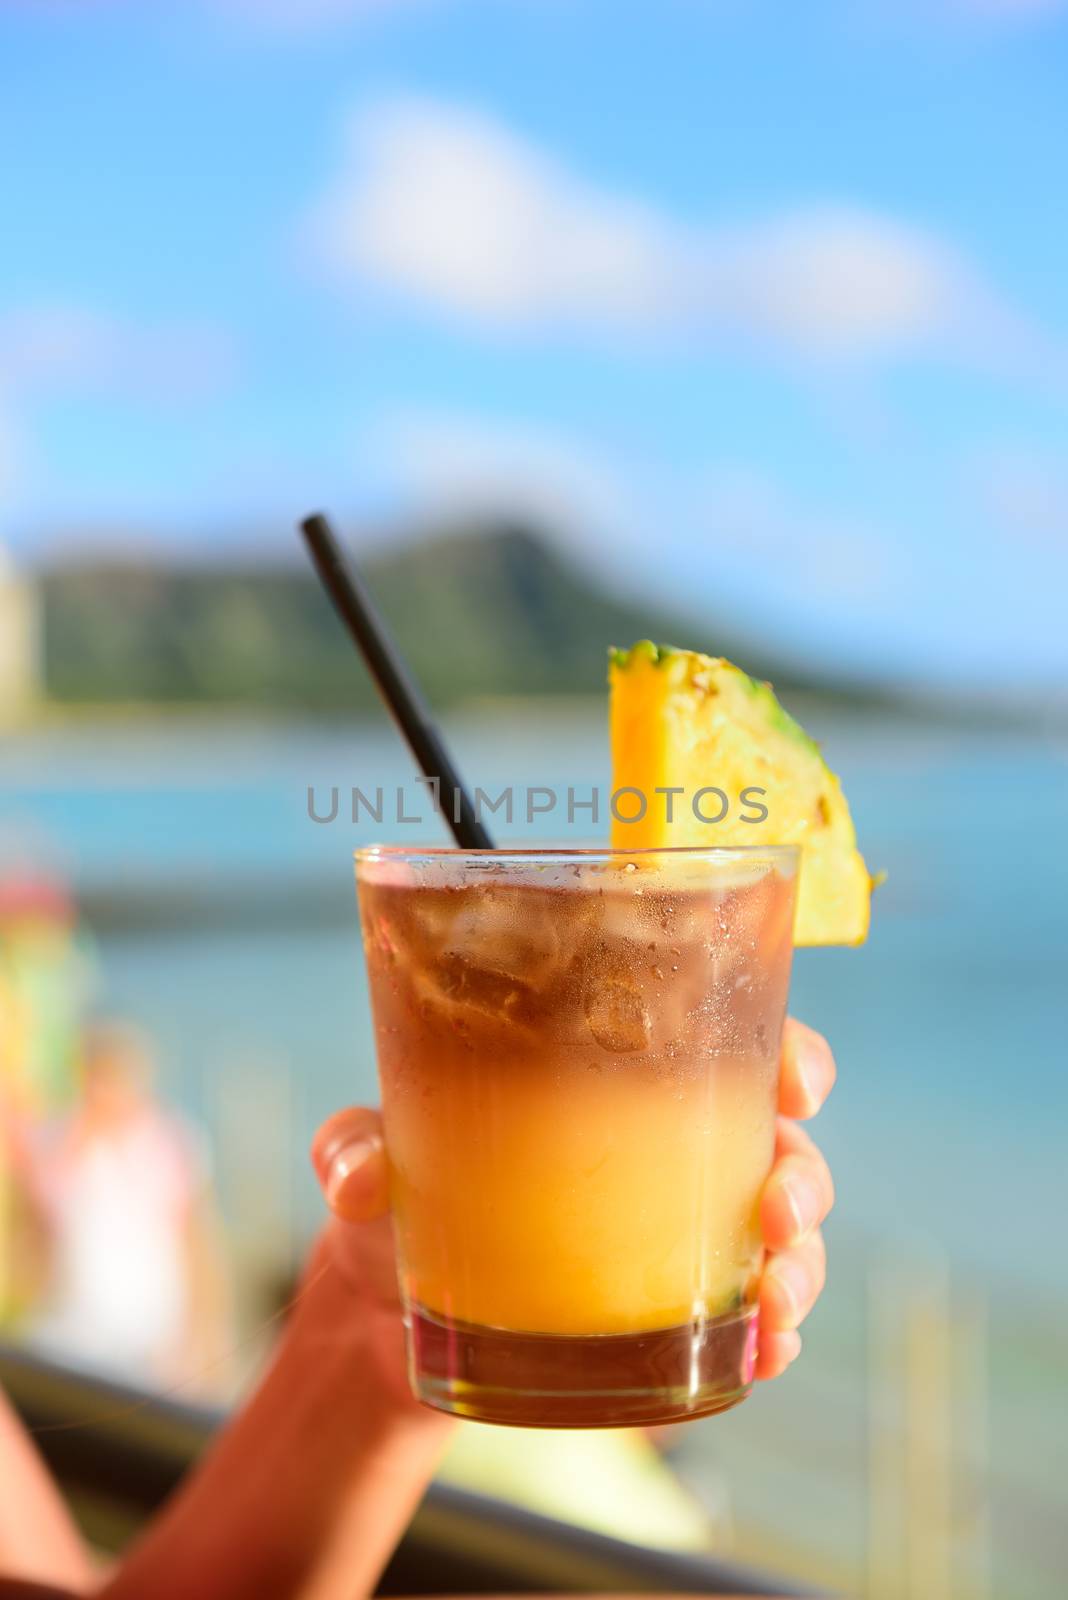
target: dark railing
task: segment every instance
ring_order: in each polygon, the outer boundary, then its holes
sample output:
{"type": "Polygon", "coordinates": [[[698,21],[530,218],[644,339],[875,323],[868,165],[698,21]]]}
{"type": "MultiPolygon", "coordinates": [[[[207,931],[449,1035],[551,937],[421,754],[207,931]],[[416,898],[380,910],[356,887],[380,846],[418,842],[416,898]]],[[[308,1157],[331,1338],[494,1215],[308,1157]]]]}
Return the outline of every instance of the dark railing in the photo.
{"type": "MultiPolygon", "coordinates": [[[[692,1593],[747,1596],[805,1596],[815,1592],[711,1557],[647,1549],[564,1524],[470,1492],[435,1484],[429,1491],[381,1579],[381,1595],[423,1595],[531,1593],[692,1593]]],[[[116,1550],[163,1501],[207,1444],[222,1415],[151,1396],[46,1361],[20,1350],[0,1345],[0,1382],[23,1418],[88,1534],[104,1549],[116,1550]]]]}

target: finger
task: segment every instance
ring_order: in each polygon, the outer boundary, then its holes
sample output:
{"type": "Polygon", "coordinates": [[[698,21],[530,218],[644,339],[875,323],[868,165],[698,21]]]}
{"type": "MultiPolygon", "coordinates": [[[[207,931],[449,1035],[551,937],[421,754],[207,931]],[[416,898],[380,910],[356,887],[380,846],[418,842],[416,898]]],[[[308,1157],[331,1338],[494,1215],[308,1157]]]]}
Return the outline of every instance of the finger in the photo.
{"type": "Polygon", "coordinates": [[[801,1154],[823,1161],[822,1152],[811,1134],[799,1123],[781,1115],[776,1119],[775,1161],[789,1154],[801,1154]]]}
{"type": "Polygon", "coordinates": [[[330,1241],[333,1258],[347,1282],[375,1303],[394,1308],[398,1307],[400,1299],[392,1219],[388,1214],[381,1214],[355,1227],[349,1222],[334,1221],[331,1226],[330,1241]]]}
{"type": "Polygon", "coordinates": [[[765,1244],[772,1251],[786,1250],[796,1245],[824,1220],[833,1205],[834,1195],[833,1182],[825,1160],[816,1148],[790,1150],[778,1157],[761,1195],[760,1220],[765,1244]]]}
{"type": "Polygon", "coordinates": [[[383,1143],[380,1112],[367,1108],[349,1108],[335,1114],[320,1127],[312,1142],[311,1157],[328,1205],[341,1220],[352,1222],[363,1222],[382,1215],[388,1210],[388,1172],[383,1143]]]}
{"type": "Polygon", "coordinates": [[[779,1099],[779,1111],[789,1117],[807,1119],[818,1112],[833,1087],[836,1077],[836,1064],[829,1045],[822,1035],[793,1018],[788,1018],[784,1026],[781,1051],[781,1069],[779,1099]]]}
{"type": "Polygon", "coordinates": [[[760,1328],[775,1333],[795,1330],[811,1310],[826,1282],[826,1252],[822,1235],[818,1228],[793,1249],[770,1256],[760,1283],[760,1328]]]}
{"type": "Polygon", "coordinates": [[[801,1336],[795,1331],[765,1333],[762,1329],[759,1336],[757,1357],[754,1376],[759,1380],[773,1379],[781,1375],[801,1352],[801,1336]]]}

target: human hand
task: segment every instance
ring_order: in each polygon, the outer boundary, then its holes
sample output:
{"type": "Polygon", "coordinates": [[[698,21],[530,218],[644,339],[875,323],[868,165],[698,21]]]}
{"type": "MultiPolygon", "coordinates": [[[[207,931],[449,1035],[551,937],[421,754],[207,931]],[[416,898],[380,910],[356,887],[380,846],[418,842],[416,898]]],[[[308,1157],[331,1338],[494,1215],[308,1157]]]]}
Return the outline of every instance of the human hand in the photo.
{"type": "MultiPolygon", "coordinates": [[[[802,1348],[798,1326],[814,1305],[825,1280],[825,1252],[820,1226],[833,1203],[833,1186],[827,1163],[799,1122],[816,1114],[833,1086],[836,1070],[831,1050],[822,1036],[793,1019],[788,1019],[783,1034],[776,1159],[761,1196],[761,1225],[768,1253],[759,1289],[760,1323],[756,1376],[764,1380],[781,1374],[802,1348]]],[[[321,1240],[309,1273],[335,1268],[353,1296],[351,1305],[393,1399],[414,1406],[407,1383],[401,1308],[398,1291],[388,1193],[387,1169],[379,1111],[367,1108],[347,1108],[330,1117],[315,1134],[311,1157],[333,1217],[321,1240]]]]}
{"type": "Polygon", "coordinates": [[[430,1415],[414,1399],[408,1384],[402,1311],[398,1287],[392,1221],[389,1211],[388,1176],[379,1111],[356,1107],[340,1110],[320,1126],[312,1142],[311,1159],[332,1215],[309,1262],[307,1277],[309,1286],[325,1273],[333,1274],[346,1288],[343,1315],[349,1319],[392,1402],[423,1417],[430,1415]]]}
{"type": "Polygon", "coordinates": [[[799,1121],[813,1117],[828,1096],[837,1076],[833,1055],[824,1037],[791,1017],[787,1019],[783,1035],[775,1163],[762,1192],[760,1216],[767,1254],[759,1290],[760,1311],[756,1378],[765,1380],[780,1375],[800,1354],[801,1338],[797,1330],[823,1289],[826,1273],[826,1253],[820,1226],[834,1203],[833,1182],[826,1161],[799,1121]]]}

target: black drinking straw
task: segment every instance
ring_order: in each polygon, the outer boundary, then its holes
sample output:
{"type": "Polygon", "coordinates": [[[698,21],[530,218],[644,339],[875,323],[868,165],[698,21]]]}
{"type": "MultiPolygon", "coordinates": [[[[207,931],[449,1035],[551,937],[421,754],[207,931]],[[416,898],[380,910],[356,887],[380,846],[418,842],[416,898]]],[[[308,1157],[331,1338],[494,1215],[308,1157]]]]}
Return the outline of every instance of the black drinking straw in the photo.
{"type": "Polygon", "coordinates": [[[458,846],[463,849],[490,849],[494,847],[452,760],[426,702],[403,659],[360,574],[344,554],[325,516],[317,513],[302,520],[300,528],[317,573],[365,661],[386,704],[399,727],[425,777],[438,783],[438,803],[458,846]]]}

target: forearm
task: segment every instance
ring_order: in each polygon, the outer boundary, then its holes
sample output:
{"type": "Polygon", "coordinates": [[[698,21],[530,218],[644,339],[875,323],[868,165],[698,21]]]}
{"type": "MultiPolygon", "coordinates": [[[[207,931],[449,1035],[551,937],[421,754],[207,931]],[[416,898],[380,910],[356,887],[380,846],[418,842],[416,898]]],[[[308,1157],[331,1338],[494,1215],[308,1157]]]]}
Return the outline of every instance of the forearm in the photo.
{"type": "Polygon", "coordinates": [[[90,1587],[93,1575],[88,1556],[67,1510],[33,1445],[12,1410],[0,1392],[0,1578],[18,1578],[53,1584],[81,1593],[90,1587]]]}
{"type": "Polygon", "coordinates": [[[391,1394],[379,1378],[370,1354],[376,1334],[371,1313],[364,1327],[353,1333],[349,1292],[331,1269],[308,1290],[287,1328],[272,1369],[250,1402],[230,1423],[203,1464],[132,1553],[105,1592],[108,1600],[185,1600],[193,1593],[201,1600],[345,1600],[369,1592],[425,1489],[448,1431],[447,1422],[391,1394]]]}

